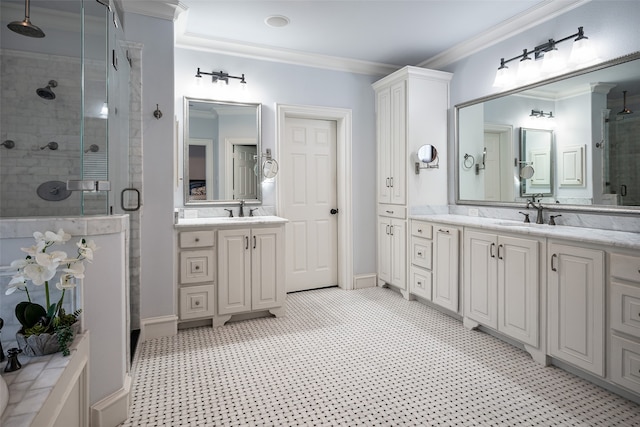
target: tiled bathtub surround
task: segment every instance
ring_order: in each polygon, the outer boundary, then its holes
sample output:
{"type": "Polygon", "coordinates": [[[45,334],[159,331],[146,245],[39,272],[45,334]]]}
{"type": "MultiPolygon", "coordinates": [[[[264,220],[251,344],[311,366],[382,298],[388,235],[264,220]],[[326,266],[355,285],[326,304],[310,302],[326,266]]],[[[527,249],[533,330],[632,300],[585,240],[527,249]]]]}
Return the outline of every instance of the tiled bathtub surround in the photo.
{"type": "Polygon", "coordinates": [[[532,361],[528,354],[485,333],[465,329],[459,321],[415,301],[409,302],[389,289],[373,288],[351,291],[331,288],[290,294],[287,298],[287,317],[265,318],[234,323],[218,328],[207,327],[182,330],[176,336],[149,340],[142,344],[134,362],[135,375],[130,419],[122,426],[254,426],[258,425],[373,426],[487,426],[491,425],[590,426],[640,426],[640,406],[554,367],[544,367],[532,361]]]}

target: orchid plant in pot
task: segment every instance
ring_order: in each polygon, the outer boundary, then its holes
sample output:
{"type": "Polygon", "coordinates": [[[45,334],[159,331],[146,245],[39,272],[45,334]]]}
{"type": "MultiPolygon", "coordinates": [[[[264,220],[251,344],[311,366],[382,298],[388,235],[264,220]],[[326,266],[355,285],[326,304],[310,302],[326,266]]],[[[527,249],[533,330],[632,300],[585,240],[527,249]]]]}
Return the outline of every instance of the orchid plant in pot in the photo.
{"type": "Polygon", "coordinates": [[[16,335],[19,346],[26,355],[35,356],[62,351],[65,356],[69,354],[69,346],[79,329],[78,317],[81,313],[81,309],[67,315],[63,307],[64,298],[67,291],[76,287],[76,280],[84,278],[84,261],[92,262],[96,244],[83,238],[77,242],[77,256],[70,259],[65,251],[49,250],[52,246],[66,243],[72,236],[60,228],[57,233],[50,231],[34,233],[35,245],[28,248],[21,248],[27,255],[25,259],[15,260],[11,264],[17,271],[9,283],[5,293],[9,295],[17,291],[25,292],[27,300],[17,304],[15,310],[16,319],[23,325],[16,335]],[[34,302],[29,291],[28,282],[36,286],[44,286],[45,305],[34,302]],[[58,274],[58,279],[54,286],[61,291],[59,299],[52,302],[49,284],[58,274]]]}

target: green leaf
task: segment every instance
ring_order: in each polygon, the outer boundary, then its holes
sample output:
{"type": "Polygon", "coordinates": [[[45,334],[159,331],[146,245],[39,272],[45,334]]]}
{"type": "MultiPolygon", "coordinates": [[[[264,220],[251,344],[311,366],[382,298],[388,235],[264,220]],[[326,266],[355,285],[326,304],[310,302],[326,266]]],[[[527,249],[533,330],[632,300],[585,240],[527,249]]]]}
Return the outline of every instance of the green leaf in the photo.
{"type": "Polygon", "coordinates": [[[44,308],[40,305],[35,303],[27,302],[21,302],[16,307],[16,316],[22,325],[26,328],[31,328],[43,318],[47,314],[44,308]]]}

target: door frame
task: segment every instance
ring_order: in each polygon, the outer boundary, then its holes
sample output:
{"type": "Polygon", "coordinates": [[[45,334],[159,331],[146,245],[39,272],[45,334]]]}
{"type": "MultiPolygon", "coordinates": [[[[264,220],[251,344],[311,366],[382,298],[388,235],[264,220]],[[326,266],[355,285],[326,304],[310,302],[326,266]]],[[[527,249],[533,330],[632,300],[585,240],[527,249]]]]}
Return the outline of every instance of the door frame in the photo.
{"type": "MultiPolygon", "coordinates": [[[[311,106],[276,104],[277,113],[276,124],[276,153],[280,152],[281,145],[285,138],[285,125],[288,118],[327,120],[336,122],[336,159],[338,219],[338,286],[343,289],[348,290],[354,289],[353,276],[352,180],[352,113],[351,109],[311,106]]],[[[276,205],[278,213],[284,211],[283,198],[279,196],[285,187],[280,180],[276,179],[276,205]]],[[[289,167],[280,160],[281,168],[289,167]]]]}

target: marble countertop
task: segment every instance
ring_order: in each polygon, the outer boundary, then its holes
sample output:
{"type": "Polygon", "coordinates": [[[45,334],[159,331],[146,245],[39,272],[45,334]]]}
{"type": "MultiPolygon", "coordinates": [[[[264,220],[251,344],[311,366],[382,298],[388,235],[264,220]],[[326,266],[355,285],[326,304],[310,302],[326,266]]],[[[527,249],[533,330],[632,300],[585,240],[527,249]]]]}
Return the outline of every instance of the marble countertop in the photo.
{"type": "Polygon", "coordinates": [[[546,224],[524,223],[520,221],[448,214],[439,214],[437,215],[411,215],[410,219],[429,221],[453,225],[478,228],[547,238],[555,238],[594,244],[602,244],[613,247],[636,250],[640,250],[640,233],[618,231],[557,225],[553,226],[546,224]]]}
{"type": "Polygon", "coordinates": [[[275,225],[287,223],[287,219],[276,216],[265,215],[267,216],[263,216],[227,217],[214,217],[192,218],[179,218],[177,223],[173,226],[176,228],[186,228],[208,226],[216,226],[216,227],[246,225],[246,226],[261,225],[275,225]]]}
{"type": "Polygon", "coordinates": [[[67,357],[62,356],[62,352],[38,357],[28,357],[21,354],[17,357],[22,366],[19,370],[12,372],[4,372],[4,362],[0,372],[8,387],[9,393],[9,399],[7,407],[0,416],[0,424],[4,427],[22,427],[31,426],[33,421],[46,401],[71,360],[78,346],[85,338],[86,334],[80,334],[75,339],[70,349],[72,354],[67,357]]]}

